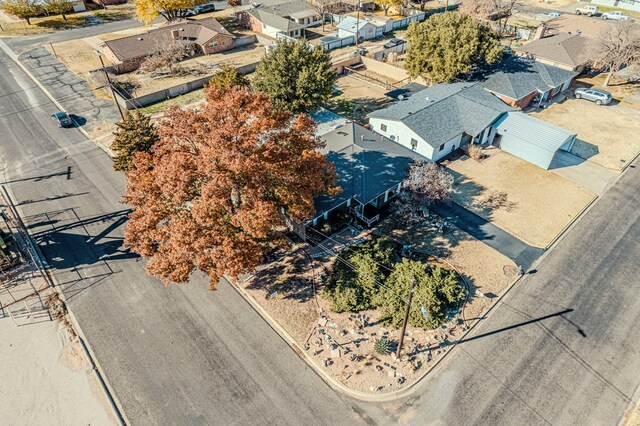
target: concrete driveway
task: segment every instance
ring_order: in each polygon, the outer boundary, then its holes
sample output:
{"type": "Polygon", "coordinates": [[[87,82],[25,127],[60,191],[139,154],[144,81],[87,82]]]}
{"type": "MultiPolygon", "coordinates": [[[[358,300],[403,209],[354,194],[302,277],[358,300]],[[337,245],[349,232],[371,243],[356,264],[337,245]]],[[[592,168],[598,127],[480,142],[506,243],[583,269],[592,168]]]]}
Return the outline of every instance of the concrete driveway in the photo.
{"type": "Polygon", "coordinates": [[[568,152],[558,150],[551,164],[550,169],[554,173],[582,186],[592,191],[598,195],[602,195],[608,186],[616,177],[619,173],[615,171],[585,160],[568,152]]]}

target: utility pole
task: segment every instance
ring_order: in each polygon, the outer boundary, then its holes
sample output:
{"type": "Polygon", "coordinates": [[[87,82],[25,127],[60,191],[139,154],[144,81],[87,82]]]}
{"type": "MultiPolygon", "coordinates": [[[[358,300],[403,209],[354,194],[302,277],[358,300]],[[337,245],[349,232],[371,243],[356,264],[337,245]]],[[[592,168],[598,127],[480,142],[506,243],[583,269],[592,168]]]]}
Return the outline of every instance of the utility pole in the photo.
{"type": "Polygon", "coordinates": [[[122,111],[121,107],[116,97],[115,90],[114,92],[113,86],[107,71],[103,60],[100,52],[96,51],[96,53],[98,56],[100,60],[102,68],[110,89],[115,103],[122,120],[124,120],[124,115],[122,111]]]}
{"type": "Polygon", "coordinates": [[[355,40],[356,52],[358,51],[359,43],[359,30],[360,10],[360,0],[358,0],[357,9],[357,16],[356,29],[355,40]]]}
{"type": "Polygon", "coordinates": [[[416,280],[412,278],[412,281],[408,299],[404,320],[400,336],[400,338],[396,354],[396,356],[399,360],[403,345],[404,339],[405,334],[409,316],[414,292],[416,284],[416,280]]]}

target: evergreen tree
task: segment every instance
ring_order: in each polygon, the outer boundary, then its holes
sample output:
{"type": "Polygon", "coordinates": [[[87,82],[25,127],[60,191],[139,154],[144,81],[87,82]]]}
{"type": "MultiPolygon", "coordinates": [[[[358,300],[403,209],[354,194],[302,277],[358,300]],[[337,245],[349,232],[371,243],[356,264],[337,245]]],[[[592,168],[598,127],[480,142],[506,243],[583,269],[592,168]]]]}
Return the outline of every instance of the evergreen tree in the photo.
{"type": "Polygon", "coordinates": [[[401,326],[404,319],[405,305],[413,280],[416,282],[413,301],[409,317],[409,324],[418,327],[423,327],[432,329],[437,327],[447,320],[447,311],[465,298],[465,292],[454,272],[444,270],[438,267],[427,269],[423,263],[413,260],[403,259],[402,263],[398,263],[386,282],[387,286],[380,295],[379,306],[381,314],[381,322],[385,323],[397,328],[401,326]],[[427,316],[423,315],[422,306],[426,309],[427,316]]]}
{"type": "Polygon", "coordinates": [[[220,71],[215,74],[210,80],[207,87],[210,87],[214,89],[223,91],[229,88],[236,87],[243,87],[249,85],[249,80],[243,75],[238,73],[235,68],[227,65],[223,65],[220,71]]]}
{"type": "Polygon", "coordinates": [[[255,89],[266,93],[276,109],[290,112],[294,114],[308,112],[316,108],[328,99],[332,93],[336,75],[327,52],[319,48],[312,48],[303,40],[279,40],[258,66],[253,84],[255,89]]]}
{"type": "Polygon", "coordinates": [[[137,152],[151,152],[153,145],[157,142],[158,138],[149,117],[136,111],[133,114],[128,112],[123,121],[116,123],[118,130],[114,133],[115,139],[111,147],[117,154],[114,160],[114,169],[120,171],[128,171],[134,169],[134,157],[137,152]]]}
{"type": "Polygon", "coordinates": [[[469,73],[475,64],[494,63],[500,60],[503,48],[500,44],[497,34],[487,25],[476,21],[469,15],[459,13],[447,12],[440,14],[434,15],[422,23],[412,23],[407,33],[409,47],[406,55],[405,68],[409,75],[414,78],[420,76],[427,78],[433,83],[451,82],[459,75],[469,73]]]}

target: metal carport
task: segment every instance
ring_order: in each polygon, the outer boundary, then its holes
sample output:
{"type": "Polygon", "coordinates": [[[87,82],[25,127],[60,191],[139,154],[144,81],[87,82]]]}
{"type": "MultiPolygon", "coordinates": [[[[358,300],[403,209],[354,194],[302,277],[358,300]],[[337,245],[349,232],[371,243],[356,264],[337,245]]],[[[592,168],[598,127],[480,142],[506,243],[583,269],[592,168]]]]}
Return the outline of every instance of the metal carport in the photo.
{"type": "Polygon", "coordinates": [[[496,128],[496,137],[493,143],[503,150],[544,169],[548,169],[555,155],[558,150],[570,151],[577,135],[562,128],[543,121],[521,112],[515,111],[506,113],[491,127],[496,128]]]}

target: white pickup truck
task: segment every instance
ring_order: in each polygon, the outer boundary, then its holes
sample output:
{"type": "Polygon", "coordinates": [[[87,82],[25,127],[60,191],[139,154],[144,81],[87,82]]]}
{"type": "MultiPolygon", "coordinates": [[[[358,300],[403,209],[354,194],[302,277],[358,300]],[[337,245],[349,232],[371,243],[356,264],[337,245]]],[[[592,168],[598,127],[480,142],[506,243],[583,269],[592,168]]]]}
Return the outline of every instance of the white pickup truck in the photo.
{"type": "Polygon", "coordinates": [[[628,20],[629,16],[626,15],[619,11],[614,11],[612,12],[607,12],[602,14],[602,18],[606,20],[608,19],[615,20],[628,20]]]}
{"type": "Polygon", "coordinates": [[[586,15],[590,17],[598,14],[598,7],[596,6],[586,6],[582,7],[576,8],[576,14],[579,15],[586,15]]]}

